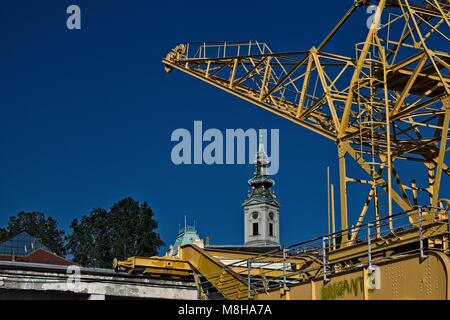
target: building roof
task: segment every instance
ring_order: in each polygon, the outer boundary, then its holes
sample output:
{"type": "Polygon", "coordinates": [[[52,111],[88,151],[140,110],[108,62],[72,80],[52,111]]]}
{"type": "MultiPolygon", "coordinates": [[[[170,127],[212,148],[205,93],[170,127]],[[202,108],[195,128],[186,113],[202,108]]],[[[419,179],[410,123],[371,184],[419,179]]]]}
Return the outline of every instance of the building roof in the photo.
{"type": "Polygon", "coordinates": [[[173,255],[177,255],[180,247],[187,244],[191,244],[197,241],[201,241],[197,231],[195,227],[191,226],[185,225],[185,227],[180,230],[177,236],[177,238],[173,246],[173,255]]]}
{"type": "Polygon", "coordinates": [[[51,250],[42,243],[39,239],[32,236],[26,231],[20,231],[20,232],[8,238],[0,243],[0,255],[8,255],[23,256],[27,255],[33,251],[37,249],[43,249],[51,253],[51,250]]]}
{"type": "Polygon", "coordinates": [[[273,245],[262,246],[244,245],[211,245],[205,247],[205,250],[209,250],[220,251],[220,250],[230,252],[234,252],[253,253],[260,254],[267,253],[272,251],[276,251],[281,249],[281,246],[273,245]]]}
{"type": "Polygon", "coordinates": [[[57,265],[64,266],[75,265],[75,263],[59,256],[42,248],[38,248],[33,251],[27,255],[23,256],[19,256],[7,255],[0,254],[0,261],[13,261],[29,263],[35,263],[51,265],[57,265]]]}
{"type": "Polygon", "coordinates": [[[29,263],[36,263],[52,265],[59,265],[63,266],[74,265],[75,263],[55,254],[38,239],[32,236],[26,231],[20,231],[20,232],[8,238],[0,243],[0,261],[13,261],[29,263]]]}

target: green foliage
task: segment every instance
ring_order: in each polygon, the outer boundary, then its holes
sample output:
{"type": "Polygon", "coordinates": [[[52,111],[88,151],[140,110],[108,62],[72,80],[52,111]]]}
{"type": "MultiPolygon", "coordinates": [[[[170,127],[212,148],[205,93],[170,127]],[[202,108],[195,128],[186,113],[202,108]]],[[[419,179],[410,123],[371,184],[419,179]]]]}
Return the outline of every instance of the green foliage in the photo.
{"type": "Polygon", "coordinates": [[[157,223],[154,219],[152,210],[146,202],[142,204],[132,198],[128,197],[113,205],[109,212],[103,209],[95,209],[87,216],[82,216],[80,221],[74,219],[71,224],[73,232],[68,238],[68,249],[73,256],[75,262],[88,267],[96,267],[111,268],[113,258],[124,259],[131,256],[154,256],[163,244],[158,234],[156,233],[157,223]]]}
{"type": "Polygon", "coordinates": [[[33,237],[38,238],[42,241],[42,243],[59,256],[66,256],[66,251],[64,237],[65,233],[62,229],[58,229],[57,221],[51,217],[46,218],[44,214],[40,212],[27,212],[21,211],[16,216],[10,217],[6,230],[4,229],[0,230],[0,238],[11,236],[23,230],[25,230],[30,233],[33,237]]]}
{"type": "Polygon", "coordinates": [[[51,250],[58,255],[64,257],[68,252],[72,255],[75,262],[86,267],[98,267],[111,268],[113,258],[124,259],[130,256],[152,256],[157,254],[159,248],[164,244],[156,231],[158,224],[155,220],[151,209],[146,202],[142,204],[129,197],[114,204],[110,210],[99,208],[93,209],[89,215],[82,216],[80,220],[74,219],[71,224],[72,234],[66,237],[64,231],[58,228],[57,221],[51,217],[46,217],[42,212],[21,212],[10,218],[6,228],[0,228],[0,241],[23,230],[29,232],[33,237],[38,238],[51,250]]]}
{"type": "Polygon", "coordinates": [[[3,239],[7,238],[8,234],[7,230],[3,228],[0,227],[0,241],[5,240],[3,239]]]}
{"type": "Polygon", "coordinates": [[[83,266],[91,267],[93,266],[104,267],[102,262],[99,266],[99,262],[109,261],[109,267],[111,266],[111,262],[113,259],[112,253],[110,248],[111,236],[108,224],[108,212],[104,209],[98,208],[92,210],[90,216],[82,216],[80,222],[76,219],[71,222],[72,234],[67,237],[68,242],[67,247],[69,251],[74,257],[74,261],[83,266]]]}

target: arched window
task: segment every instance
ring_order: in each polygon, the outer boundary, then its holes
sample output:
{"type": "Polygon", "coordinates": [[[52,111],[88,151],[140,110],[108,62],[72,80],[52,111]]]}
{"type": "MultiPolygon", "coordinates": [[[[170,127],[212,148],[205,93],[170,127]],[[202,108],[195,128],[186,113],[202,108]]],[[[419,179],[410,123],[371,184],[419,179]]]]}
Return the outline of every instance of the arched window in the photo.
{"type": "Polygon", "coordinates": [[[256,223],[253,223],[253,234],[251,235],[255,236],[259,235],[259,225],[256,221],[256,223]]]}

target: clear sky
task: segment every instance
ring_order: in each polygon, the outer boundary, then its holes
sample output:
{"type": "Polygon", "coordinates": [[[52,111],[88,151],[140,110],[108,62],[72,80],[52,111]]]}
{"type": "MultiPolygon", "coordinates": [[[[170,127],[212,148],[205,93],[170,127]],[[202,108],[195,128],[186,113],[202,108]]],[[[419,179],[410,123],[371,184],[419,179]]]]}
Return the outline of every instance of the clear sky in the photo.
{"type": "MultiPolygon", "coordinates": [[[[160,224],[158,230],[166,244],[172,243],[185,214],[191,223],[194,219],[202,236],[208,235],[214,244],[240,244],[243,240],[243,214],[241,206],[248,190],[247,181],[252,175],[253,167],[249,165],[197,166],[175,166],[169,157],[174,143],[170,141],[171,132],[178,128],[192,129],[195,120],[202,120],[204,128],[257,128],[280,129],[280,169],[276,177],[276,193],[281,204],[281,237],[284,244],[295,243],[326,232],[326,165],[332,165],[333,181],[337,184],[336,149],[334,143],[289,122],[179,72],[165,74],[161,60],[174,45],[188,41],[228,41],[255,39],[268,43],[274,51],[302,51],[319,44],[322,39],[352,4],[353,0],[296,1],[286,2],[238,1],[58,0],[20,1],[3,2],[0,9],[0,225],[5,225],[9,217],[21,210],[39,210],[58,219],[61,226],[67,230],[72,219],[88,213],[95,207],[107,208],[127,195],[150,203],[160,224]],[[82,30],[70,31],[66,28],[66,7],[71,4],[79,5],[82,12],[82,30]]],[[[352,35],[363,41],[367,15],[363,12],[355,16],[351,25],[352,35]]],[[[348,54],[354,51],[353,43],[343,34],[337,47],[348,54]]]]}

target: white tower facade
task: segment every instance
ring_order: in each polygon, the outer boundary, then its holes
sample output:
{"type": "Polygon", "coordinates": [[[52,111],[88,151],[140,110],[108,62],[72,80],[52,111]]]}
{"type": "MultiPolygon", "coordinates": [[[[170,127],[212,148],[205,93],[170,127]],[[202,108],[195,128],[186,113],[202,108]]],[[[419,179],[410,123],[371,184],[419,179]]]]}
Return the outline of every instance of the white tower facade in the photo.
{"type": "Polygon", "coordinates": [[[280,216],[279,218],[280,206],[275,195],[271,189],[275,183],[269,176],[267,172],[267,168],[269,161],[264,149],[262,138],[260,137],[259,149],[254,163],[256,168],[254,175],[248,182],[251,188],[243,205],[244,213],[244,239],[245,245],[258,246],[276,246],[280,244],[280,216]]]}

